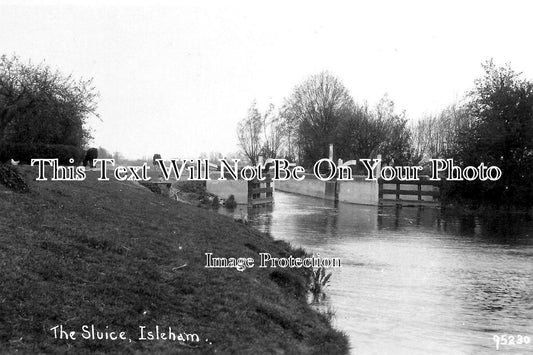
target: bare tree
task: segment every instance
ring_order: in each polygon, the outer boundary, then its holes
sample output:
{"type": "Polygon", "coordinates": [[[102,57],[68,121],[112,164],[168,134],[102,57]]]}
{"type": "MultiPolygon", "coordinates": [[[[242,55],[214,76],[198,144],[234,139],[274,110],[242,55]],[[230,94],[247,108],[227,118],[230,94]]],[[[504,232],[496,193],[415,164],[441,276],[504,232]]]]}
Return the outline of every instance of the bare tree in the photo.
{"type": "Polygon", "coordinates": [[[458,133],[473,120],[468,113],[466,107],[454,103],[435,115],[428,115],[419,121],[411,127],[413,146],[418,155],[423,156],[428,159],[446,156],[450,151],[454,150],[457,143],[458,133]]]}
{"type": "Polygon", "coordinates": [[[327,72],[323,72],[311,76],[300,85],[295,88],[292,94],[287,100],[284,107],[284,114],[288,119],[289,125],[297,127],[298,135],[298,145],[303,154],[304,161],[310,163],[327,156],[329,143],[335,142],[339,123],[342,117],[347,114],[353,109],[354,103],[348,91],[339,79],[327,72]]]}
{"type": "Polygon", "coordinates": [[[265,158],[278,158],[282,152],[286,139],[287,132],[284,118],[279,113],[275,113],[275,108],[273,104],[270,104],[266,112],[263,116],[263,121],[264,141],[262,153],[265,158]]]}

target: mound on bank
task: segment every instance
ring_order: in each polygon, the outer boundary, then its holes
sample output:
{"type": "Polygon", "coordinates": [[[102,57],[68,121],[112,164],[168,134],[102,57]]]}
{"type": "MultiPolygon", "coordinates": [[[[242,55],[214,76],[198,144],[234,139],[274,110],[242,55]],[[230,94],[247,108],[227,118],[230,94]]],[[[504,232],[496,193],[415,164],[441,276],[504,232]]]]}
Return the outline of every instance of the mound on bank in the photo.
{"type": "Polygon", "coordinates": [[[0,349],[11,351],[56,353],[73,350],[77,353],[99,352],[176,353],[271,353],[333,354],[346,353],[348,348],[346,336],[332,329],[326,318],[315,312],[306,304],[302,290],[304,275],[298,270],[284,270],[283,282],[279,282],[279,274],[272,278],[272,272],[281,270],[252,268],[242,272],[232,269],[205,269],[205,252],[211,252],[218,256],[258,258],[258,252],[268,252],[275,256],[296,255],[296,251],[246,226],[213,212],[179,203],[134,184],[114,181],[97,182],[97,172],[89,172],[85,182],[35,182],[35,169],[19,167],[30,188],[30,193],[18,193],[0,185],[0,319],[0,349]],[[164,332],[170,327],[177,335],[197,334],[200,340],[139,340],[140,325],[147,331],[155,331],[156,325],[164,332]],[[98,340],[82,339],[83,325],[101,330],[124,331],[129,340],[98,340]],[[55,339],[52,328],[61,324],[64,330],[73,331],[76,339],[55,339]]]}

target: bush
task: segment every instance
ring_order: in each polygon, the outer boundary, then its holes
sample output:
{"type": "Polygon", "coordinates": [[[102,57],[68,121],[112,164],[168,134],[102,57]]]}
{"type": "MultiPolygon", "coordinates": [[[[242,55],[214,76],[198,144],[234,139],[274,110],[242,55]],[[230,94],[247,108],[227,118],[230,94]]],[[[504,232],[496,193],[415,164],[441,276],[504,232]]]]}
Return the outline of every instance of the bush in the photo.
{"type": "Polygon", "coordinates": [[[230,209],[234,209],[237,205],[234,195],[230,195],[226,201],[225,203],[225,207],[230,209]]]}
{"type": "Polygon", "coordinates": [[[220,204],[220,202],[218,196],[215,196],[212,201],[212,207],[214,208],[218,208],[220,204]]]}
{"type": "Polygon", "coordinates": [[[25,181],[20,175],[15,167],[8,164],[0,164],[0,183],[13,190],[19,192],[28,192],[29,188],[25,181]]]}
{"type": "Polygon", "coordinates": [[[13,142],[52,144],[64,144],[76,146],[82,146],[91,139],[90,130],[85,126],[87,119],[91,116],[99,117],[96,111],[97,107],[98,94],[91,80],[77,79],[71,74],[65,75],[44,63],[34,65],[31,61],[25,62],[15,55],[10,57],[0,54],[0,111],[2,111],[2,123],[0,127],[0,139],[13,142]]]}
{"type": "Polygon", "coordinates": [[[31,159],[45,158],[52,159],[58,159],[60,165],[78,165],[83,160],[84,154],[84,150],[75,146],[67,145],[62,145],[42,144],[36,143],[32,144],[20,143],[5,142],[0,144],[0,162],[9,162],[11,158],[24,164],[30,164],[31,159]],[[74,164],[69,163],[70,158],[74,159],[74,164]]]}

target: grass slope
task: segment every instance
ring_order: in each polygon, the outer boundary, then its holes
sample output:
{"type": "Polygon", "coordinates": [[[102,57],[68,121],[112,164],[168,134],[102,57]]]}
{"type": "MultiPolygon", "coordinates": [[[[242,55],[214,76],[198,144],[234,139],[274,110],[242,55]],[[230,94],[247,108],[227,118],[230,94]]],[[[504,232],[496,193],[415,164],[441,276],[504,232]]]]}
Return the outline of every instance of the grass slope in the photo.
{"type": "Polygon", "coordinates": [[[245,354],[274,353],[328,354],[347,353],[347,337],[332,328],[324,317],[310,309],[304,300],[303,288],[304,278],[300,270],[261,269],[257,267],[240,272],[234,269],[206,269],[204,252],[213,252],[216,256],[235,257],[250,256],[258,260],[258,252],[263,251],[278,256],[298,253],[286,245],[217,213],[179,203],[134,184],[114,181],[97,182],[97,172],[89,172],[85,182],[37,182],[35,168],[18,167],[30,187],[30,193],[17,193],[0,184],[0,348],[3,352],[56,353],[71,351],[78,353],[100,352],[159,353],[241,353],[245,354]],[[201,339],[199,343],[163,341],[138,341],[139,325],[167,327],[171,326],[175,332],[197,333],[201,339]],[[92,324],[101,329],[124,330],[133,341],[85,340],[79,338],[81,326],[92,324]],[[77,340],[55,340],[49,328],[60,324],[79,333],[77,340]]]}

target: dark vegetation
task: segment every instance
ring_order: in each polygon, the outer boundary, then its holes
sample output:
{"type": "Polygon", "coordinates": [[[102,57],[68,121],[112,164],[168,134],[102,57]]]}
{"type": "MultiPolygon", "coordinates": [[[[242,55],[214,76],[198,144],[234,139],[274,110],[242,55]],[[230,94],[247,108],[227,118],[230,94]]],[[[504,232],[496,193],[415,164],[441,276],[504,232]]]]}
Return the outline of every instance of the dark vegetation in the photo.
{"type": "Polygon", "coordinates": [[[233,208],[237,207],[237,203],[235,199],[234,195],[230,195],[226,201],[225,206],[226,208],[231,209],[235,209],[233,208]]]}
{"type": "Polygon", "coordinates": [[[83,160],[82,165],[85,166],[89,165],[90,168],[94,168],[93,160],[98,158],[98,149],[96,148],[89,148],[86,152],[83,160]]]}
{"type": "Polygon", "coordinates": [[[334,161],[340,158],[346,161],[361,157],[374,158],[380,153],[385,163],[407,164],[414,160],[410,139],[410,134],[405,114],[396,112],[394,102],[385,95],[375,107],[370,107],[366,104],[357,104],[341,81],[327,71],[310,76],[303,82],[295,87],[292,93],[286,98],[282,107],[277,112],[272,104],[263,115],[253,102],[246,117],[240,121],[237,130],[241,149],[253,166],[257,163],[259,155],[265,158],[284,158],[309,168],[318,160],[329,156],[329,143],[334,144],[334,161]]]}
{"type": "MultiPolygon", "coordinates": [[[[503,172],[502,178],[497,181],[486,181],[444,182],[442,188],[443,196],[447,203],[465,204],[475,208],[488,205],[496,209],[527,208],[533,207],[533,83],[511,69],[509,65],[498,67],[491,60],[483,64],[484,75],[475,81],[473,89],[465,94],[461,102],[453,104],[436,114],[428,115],[408,128],[405,113],[396,113],[394,102],[386,96],[374,107],[356,103],[340,80],[327,72],[310,76],[296,87],[279,110],[275,111],[272,104],[263,115],[253,103],[248,111],[248,115],[239,123],[237,131],[242,151],[254,165],[260,156],[267,158],[284,158],[309,168],[318,160],[329,156],[329,143],[334,145],[334,161],[341,157],[344,161],[362,158],[374,158],[380,153],[384,165],[419,165],[428,168],[430,158],[453,158],[455,165],[462,167],[484,164],[498,166],[503,172]]],[[[364,173],[360,166],[356,166],[356,173],[364,173]]]]}
{"type": "Polygon", "coordinates": [[[0,183],[9,189],[16,192],[29,192],[29,187],[25,181],[20,175],[17,168],[13,166],[5,164],[0,164],[0,183]]]}
{"type": "Polygon", "coordinates": [[[31,159],[38,159],[42,158],[57,159],[60,165],[77,165],[81,163],[85,153],[84,150],[78,147],[70,145],[55,144],[33,143],[21,143],[5,142],[0,144],[0,162],[8,162],[12,159],[18,161],[22,164],[30,164],[31,159]],[[72,164],[69,159],[74,159],[72,164]]]}
{"type": "Polygon", "coordinates": [[[90,130],[84,124],[90,116],[99,116],[96,112],[96,100],[98,95],[90,80],[76,79],[71,75],[65,75],[43,63],[35,65],[31,61],[25,62],[18,57],[2,55],[0,59],[0,162],[15,160],[28,165],[33,158],[57,158],[61,165],[81,164],[84,154],[83,149],[91,138],[90,130]]]}
{"type": "Polygon", "coordinates": [[[301,253],[290,248],[286,243],[273,241],[270,237],[211,211],[182,204],[131,183],[97,181],[98,172],[89,172],[86,181],[70,182],[35,182],[35,168],[17,167],[23,178],[29,183],[30,191],[22,195],[0,184],[0,259],[2,270],[0,274],[0,348],[8,352],[36,353],[89,352],[112,353],[271,353],[334,354],[347,352],[347,337],[332,329],[325,316],[313,311],[306,302],[302,287],[307,276],[300,270],[277,270],[253,268],[242,272],[231,269],[206,269],[204,252],[211,252],[219,256],[249,256],[257,259],[259,251],[269,252],[276,256],[301,253]],[[138,325],[172,327],[176,332],[198,333],[202,341],[198,344],[160,341],[123,343],[114,341],[55,340],[49,329],[57,324],[78,331],[83,324],[94,324],[98,327],[126,331],[134,338],[138,333],[138,325]]]}
{"type": "Polygon", "coordinates": [[[486,166],[495,165],[502,169],[502,177],[497,181],[470,181],[459,182],[445,181],[442,189],[445,199],[450,202],[456,202],[476,208],[519,209],[533,207],[533,83],[511,69],[509,65],[498,67],[491,60],[482,65],[486,74],[475,82],[474,89],[467,93],[462,104],[449,107],[436,117],[430,117],[420,122],[416,128],[417,136],[417,149],[426,156],[453,158],[456,165],[463,166],[478,166],[482,161],[486,166]]]}
{"type": "Polygon", "coordinates": [[[89,131],[84,125],[89,116],[96,115],[96,99],[98,95],[90,80],[76,79],[70,75],[66,76],[43,63],[36,65],[30,61],[24,62],[19,57],[2,55],[0,59],[0,142],[5,141],[30,144],[34,143],[70,145],[80,147],[86,144],[91,137],[89,131]]]}

